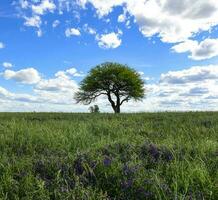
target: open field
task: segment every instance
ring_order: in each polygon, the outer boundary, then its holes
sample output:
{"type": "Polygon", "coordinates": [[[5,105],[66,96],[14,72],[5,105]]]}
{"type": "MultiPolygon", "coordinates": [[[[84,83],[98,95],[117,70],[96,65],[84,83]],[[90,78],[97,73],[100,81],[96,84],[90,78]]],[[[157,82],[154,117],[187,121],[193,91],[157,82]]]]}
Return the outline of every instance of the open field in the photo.
{"type": "Polygon", "coordinates": [[[0,113],[0,199],[8,199],[13,200],[20,199],[31,200],[54,199],[97,200],[160,199],[218,199],[218,113],[207,112],[203,113],[158,113],[124,114],[117,115],[111,114],[83,114],[19,113],[0,113]]]}

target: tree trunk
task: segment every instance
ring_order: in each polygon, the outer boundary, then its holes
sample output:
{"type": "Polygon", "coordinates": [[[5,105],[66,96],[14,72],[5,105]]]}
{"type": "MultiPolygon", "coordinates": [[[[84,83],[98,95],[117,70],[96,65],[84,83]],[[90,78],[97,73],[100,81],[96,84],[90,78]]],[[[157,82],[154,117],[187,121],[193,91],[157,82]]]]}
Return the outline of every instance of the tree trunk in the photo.
{"type": "Polygon", "coordinates": [[[120,113],[120,105],[118,105],[120,104],[116,105],[116,112],[114,113],[120,113]]]}
{"type": "Polygon", "coordinates": [[[116,94],[117,101],[116,102],[116,112],[114,113],[120,113],[120,97],[118,91],[116,94]]]}
{"type": "Polygon", "coordinates": [[[120,105],[121,107],[120,99],[119,95],[116,95],[117,99],[116,103],[112,100],[110,92],[108,92],[107,97],[108,95],[108,99],[111,104],[112,107],[114,111],[114,113],[120,113],[120,105]]]}

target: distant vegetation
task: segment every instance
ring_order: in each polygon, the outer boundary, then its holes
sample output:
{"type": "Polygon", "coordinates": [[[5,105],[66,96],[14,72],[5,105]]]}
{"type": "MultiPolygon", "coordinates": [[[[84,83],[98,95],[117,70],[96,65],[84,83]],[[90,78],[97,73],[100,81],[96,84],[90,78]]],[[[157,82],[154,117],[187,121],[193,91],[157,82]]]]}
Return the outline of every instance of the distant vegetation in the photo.
{"type": "Polygon", "coordinates": [[[36,113],[28,114],[4,113],[0,114],[0,199],[17,200],[15,199],[36,200],[56,199],[65,200],[114,200],[175,199],[194,199],[198,200],[209,199],[218,200],[218,113],[207,113],[178,113],[122,114],[118,115],[108,114],[44,114],[36,113]]]}
{"type": "Polygon", "coordinates": [[[90,106],[89,109],[90,112],[93,113],[100,113],[100,110],[98,105],[93,105],[95,106],[90,106]]]}

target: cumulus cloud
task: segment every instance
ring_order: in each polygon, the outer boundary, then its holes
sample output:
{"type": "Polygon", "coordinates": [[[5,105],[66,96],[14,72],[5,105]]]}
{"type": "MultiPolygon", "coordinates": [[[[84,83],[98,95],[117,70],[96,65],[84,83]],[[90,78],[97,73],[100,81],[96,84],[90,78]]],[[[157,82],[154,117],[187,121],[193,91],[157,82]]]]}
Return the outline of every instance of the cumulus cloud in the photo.
{"type": "Polygon", "coordinates": [[[66,69],[66,74],[67,74],[74,77],[83,77],[85,74],[83,72],[79,71],[75,68],[71,68],[67,70],[66,69]]]}
{"type": "Polygon", "coordinates": [[[218,95],[218,66],[214,65],[207,66],[195,66],[184,70],[172,71],[166,73],[161,75],[159,83],[153,84],[148,84],[149,98],[151,102],[152,100],[160,110],[213,110],[217,109],[218,101],[217,97],[218,95]]]}
{"type": "Polygon", "coordinates": [[[55,95],[55,94],[46,93],[44,94],[40,93],[40,94],[36,93],[32,95],[28,94],[16,93],[11,92],[6,89],[2,87],[0,87],[0,99],[1,105],[0,110],[6,112],[29,112],[33,111],[44,112],[84,112],[88,110],[88,107],[86,106],[74,104],[72,100],[72,93],[66,93],[66,92],[61,94],[59,93],[55,95]]]}
{"type": "Polygon", "coordinates": [[[35,94],[37,95],[39,99],[43,99],[48,102],[52,104],[73,105],[74,102],[73,97],[74,93],[79,90],[78,89],[78,85],[76,81],[71,78],[73,77],[68,74],[71,72],[64,71],[60,71],[56,73],[54,78],[41,80],[35,87],[34,90],[35,94]]]}
{"type": "Polygon", "coordinates": [[[0,86],[0,97],[3,98],[12,96],[11,93],[4,88],[0,86]]]}
{"type": "Polygon", "coordinates": [[[33,13],[37,14],[38,15],[42,15],[46,13],[44,12],[52,12],[56,9],[56,5],[54,4],[53,0],[42,0],[40,4],[34,5],[32,5],[32,9],[33,13]]]}
{"type": "Polygon", "coordinates": [[[111,33],[99,35],[96,36],[96,39],[98,42],[99,47],[106,49],[113,49],[119,47],[121,45],[122,41],[120,38],[121,32],[119,33],[111,32],[111,33]]]}
{"type": "Polygon", "coordinates": [[[62,77],[70,79],[68,78],[72,77],[83,77],[84,75],[84,73],[80,71],[80,72],[75,68],[72,68],[68,69],[64,71],[59,71],[54,75],[57,77],[62,77]]]}
{"type": "Polygon", "coordinates": [[[80,77],[85,75],[81,72],[77,72],[79,71],[75,68],[70,68],[64,71],[57,71],[59,72],[55,73],[54,78],[48,79],[43,79],[37,83],[37,84],[35,87],[35,91],[38,94],[45,96],[49,95],[52,96],[56,95],[57,97],[55,98],[59,99],[65,97],[69,102],[69,97],[71,98],[70,101],[72,104],[72,94],[78,90],[78,86],[77,82],[72,79],[74,77],[80,77]],[[66,96],[67,94],[67,98],[66,96]]]}
{"type": "Polygon", "coordinates": [[[56,77],[56,78],[46,80],[42,80],[36,85],[35,89],[38,91],[56,92],[70,92],[72,94],[78,87],[76,82],[72,80],[69,77],[65,76],[61,76],[59,73],[56,77]]]}
{"type": "Polygon", "coordinates": [[[26,26],[35,27],[39,28],[42,22],[40,17],[36,15],[35,16],[29,17],[25,17],[25,21],[26,20],[24,24],[26,26]]]}
{"type": "Polygon", "coordinates": [[[75,76],[78,72],[75,68],[71,68],[67,70],[62,72],[66,73],[68,75],[62,75],[61,71],[57,72],[53,78],[47,79],[43,79],[41,78],[37,80],[32,75],[31,78],[36,80],[31,82],[29,81],[29,77],[26,73],[26,69],[16,72],[12,72],[8,70],[7,72],[3,74],[7,79],[13,79],[19,82],[26,83],[30,84],[34,82],[35,84],[31,93],[32,94],[13,93],[2,87],[0,87],[0,102],[6,106],[0,110],[9,111],[19,111],[19,106],[22,102],[23,111],[34,111],[32,110],[39,111],[70,111],[70,109],[78,110],[79,109],[85,111],[86,107],[77,105],[74,104],[73,97],[74,93],[78,90],[78,85],[76,81],[72,80],[72,77],[75,76]],[[14,106],[8,106],[12,104],[14,106]]]}
{"type": "Polygon", "coordinates": [[[27,69],[23,69],[18,71],[8,70],[4,71],[3,76],[6,80],[10,80],[11,79],[16,81],[17,82],[24,84],[35,84],[39,82],[41,78],[37,70],[33,68],[25,68],[27,69]]]}
{"type": "Polygon", "coordinates": [[[192,54],[189,57],[194,60],[201,60],[208,59],[213,57],[218,56],[218,39],[210,39],[208,38],[199,43],[198,41],[188,40],[172,47],[173,50],[178,53],[183,53],[188,52],[192,54]]]}
{"type": "MultiPolygon", "coordinates": [[[[70,102],[66,102],[66,100],[58,98],[58,95],[54,96],[45,95],[34,93],[36,94],[30,95],[31,94],[15,93],[11,92],[6,89],[2,87],[0,87],[0,101],[2,105],[1,110],[2,111],[23,111],[21,112],[28,111],[26,112],[35,111],[50,111],[54,112],[57,107],[62,104],[66,106],[62,108],[67,110],[65,107],[69,107],[67,106],[70,105],[70,102]],[[22,110],[19,109],[22,108],[22,110]]],[[[71,103],[72,105],[72,100],[71,103]]]]}
{"type": "Polygon", "coordinates": [[[218,5],[216,0],[197,0],[194,2],[191,0],[179,1],[181,0],[166,0],[162,1],[156,0],[151,1],[137,1],[137,3],[133,1],[128,1],[127,6],[128,12],[134,16],[136,20],[143,35],[149,37],[153,36],[157,34],[161,39],[164,42],[172,43],[184,41],[193,36],[197,33],[204,30],[205,31],[210,30],[214,26],[218,24],[218,5]]]}
{"type": "Polygon", "coordinates": [[[190,89],[188,89],[190,90],[185,93],[181,93],[180,96],[187,96],[185,97],[190,96],[201,96],[205,94],[208,94],[209,93],[209,89],[205,87],[195,87],[190,89]]]}
{"type": "Polygon", "coordinates": [[[13,65],[9,62],[4,62],[3,61],[2,66],[6,68],[11,68],[13,65]]]}
{"type": "Polygon", "coordinates": [[[218,66],[212,65],[204,67],[197,66],[191,68],[179,71],[169,71],[168,73],[162,74],[161,73],[160,81],[161,83],[176,84],[183,84],[195,82],[199,82],[209,80],[217,80],[218,78],[218,66]]]}
{"type": "Polygon", "coordinates": [[[19,0],[19,1],[21,8],[26,9],[29,7],[29,4],[27,0],[19,0]]]}
{"type": "MultiPolygon", "coordinates": [[[[216,0],[197,0],[194,2],[191,0],[186,0],[182,1],[178,0],[154,0],[150,1],[141,0],[137,1],[121,0],[109,0],[111,1],[103,0],[83,0],[83,8],[86,3],[91,3],[96,10],[99,17],[105,16],[112,12],[113,8],[117,6],[123,6],[131,16],[133,16],[135,20],[139,26],[139,29],[143,35],[147,37],[151,37],[156,35],[160,37],[163,42],[173,43],[180,42],[184,41],[192,37],[197,33],[203,31],[207,31],[218,24],[218,5],[216,0]]],[[[123,17],[121,14],[120,20],[123,21],[123,17]]]]}
{"type": "Polygon", "coordinates": [[[0,42],[0,49],[6,48],[5,47],[4,43],[0,42]]]}
{"type": "Polygon", "coordinates": [[[67,28],[65,32],[66,37],[76,36],[80,36],[81,34],[79,30],[80,29],[72,28],[67,28]]]}
{"type": "Polygon", "coordinates": [[[100,18],[104,16],[109,14],[113,9],[116,6],[122,5],[125,1],[126,0],[77,0],[77,3],[83,7],[84,9],[87,3],[91,3],[94,7],[96,10],[99,17],[100,18]]]}

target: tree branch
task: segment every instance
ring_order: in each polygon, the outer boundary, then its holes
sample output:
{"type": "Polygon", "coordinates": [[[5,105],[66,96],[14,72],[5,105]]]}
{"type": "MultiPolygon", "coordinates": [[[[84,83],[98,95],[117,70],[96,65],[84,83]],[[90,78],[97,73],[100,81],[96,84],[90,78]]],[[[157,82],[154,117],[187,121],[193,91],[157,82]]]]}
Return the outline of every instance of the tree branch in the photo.
{"type": "Polygon", "coordinates": [[[103,95],[107,95],[107,93],[106,92],[102,92],[95,94],[97,92],[78,92],[77,94],[76,92],[76,96],[75,100],[76,98],[76,103],[80,103],[81,102],[87,105],[88,105],[98,97],[98,96],[103,95]]]}
{"type": "Polygon", "coordinates": [[[130,99],[130,97],[128,95],[127,97],[123,99],[120,103],[121,106],[125,101],[129,101],[130,99]]]}

